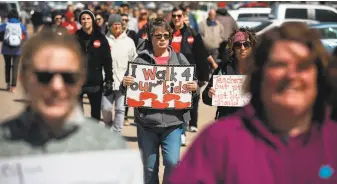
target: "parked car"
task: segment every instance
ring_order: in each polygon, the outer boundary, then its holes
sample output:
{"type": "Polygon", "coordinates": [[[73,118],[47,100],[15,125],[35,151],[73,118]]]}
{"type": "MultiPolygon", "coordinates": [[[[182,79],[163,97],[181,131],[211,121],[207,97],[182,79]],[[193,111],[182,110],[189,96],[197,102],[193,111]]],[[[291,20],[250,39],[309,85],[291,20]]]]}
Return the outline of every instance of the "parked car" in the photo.
{"type": "Polygon", "coordinates": [[[311,30],[312,29],[314,29],[318,31],[321,35],[321,40],[324,46],[327,50],[327,51],[331,53],[337,46],[337,23],[320,23],[322,24],[310,25],[311,30]]]}
{"type": "Polygon", "coordinates": [[[283,4],[275,3],[275,4],[271,6],[271,12],[269,16],[270,19],[276,19],[280,20],[289,19],[298,19],[315,20],[321,22],[336,22],[337,20],[337,11],[335,8],[328,6],[323,5],[305,4],[283,4]]]}
{"type": "Polygon", "coordinates": [[[254,8],[252,7],[257,8],[264,8],[268,7],[268,3],[266,2],[247,2],[247,3],[242,5],[242,6],[239,7],[242,8],[254,8]]]}
{"type": "Polygon", "coordinates": [[[68,2],[66,1],[50,1],[47,3],[49,7],[50,7],[54,10],[58,10],[66,12],[64,11],[66,10],[68,6],[68,2]]]}
{"type": "Polygon", "coordinates": [[[267,21],[269,21],[268,17],[261,17],[259,18],[251,17],[249,18],[242,18],[241,20],[237,21],[238,26],[241,27],[255,28],[256,27],[267,21]]]}
{"type": "Polygon", "coordinates": [[[268,17],[271,12],[271,8],[241,8],[237,10],[229,10],[228,13],[232,16],[234,20],[239,21],[246,18],[259,18],[263,17],[268,18],[268,17]]]}
{"type": "Polygon", "coordinates": [[[261,24],[253,28],[256,32],[257,37],[258,36],[275,27],[278,27],[282,25],[283,23],[288,22],[300,22],[307,23],[309,25],[313,24],[317,24],[320,22],[313,20],[295,19],[286,19],[284,20],[271,20],[265,21],[261,24]]]}

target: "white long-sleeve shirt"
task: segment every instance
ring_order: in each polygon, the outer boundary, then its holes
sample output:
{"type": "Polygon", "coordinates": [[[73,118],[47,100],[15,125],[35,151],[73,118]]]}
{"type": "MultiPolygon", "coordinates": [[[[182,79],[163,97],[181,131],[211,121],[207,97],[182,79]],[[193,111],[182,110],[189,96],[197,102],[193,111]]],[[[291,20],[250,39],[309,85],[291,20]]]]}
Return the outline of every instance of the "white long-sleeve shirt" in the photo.
{"type": "Polygon", "coordinates": [[[133,40],[127,36],[125,32],[123,32],[120,36],[116,38],[109,32],[106,36],[110,46],[111,55],[113,62],[112,61],[113,75],[114,82],[113,85],[113,90],[119,90],[119,87],[122,81],[128,66],[128,62],[133,61],[137,56],[136,49],[133,40]]]}

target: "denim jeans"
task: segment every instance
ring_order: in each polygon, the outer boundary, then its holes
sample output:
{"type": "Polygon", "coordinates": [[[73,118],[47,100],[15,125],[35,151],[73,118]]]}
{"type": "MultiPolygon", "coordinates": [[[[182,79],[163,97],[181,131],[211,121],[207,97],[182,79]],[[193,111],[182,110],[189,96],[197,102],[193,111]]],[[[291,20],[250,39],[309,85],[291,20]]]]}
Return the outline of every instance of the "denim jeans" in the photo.
{"type": "Polygon", "coordinates": [[[122,131],[125,113],[125,108],[124,104],[125,96],[119,91],[113,91],[112,95],[106,96],[103,95],[102,100],[102,108],[103,122],[107,124],[113,123],[112,124],[112,130],[119,133],[122,131]],[[112,119],[112,111],[113,105],[114,103],[115,107],[114,119],[112,119]]]}
{"type": "Polygon", "coordinates": [[[142,158],[144,169],[144,176],[145,184],[159,184],[159,179],[158,175],[159,169],[159,147],[161,146],[162,150],[163,160],[163,165],[165,166],[164,175],[164,180],[169,174],[172,169],[177,165],[180,158],[181,135],[182,133],[182,125],[175,126],[164,128],[148,128],[138,125],[137,128],[138,146],[142,153],[142,158]]]}
{"type": "Polygon", "coordinates": [[[183,127],[182,134],[185,135],[186,135],[187,127],[187,123],[185,120],[182,125],[183,127]]]}

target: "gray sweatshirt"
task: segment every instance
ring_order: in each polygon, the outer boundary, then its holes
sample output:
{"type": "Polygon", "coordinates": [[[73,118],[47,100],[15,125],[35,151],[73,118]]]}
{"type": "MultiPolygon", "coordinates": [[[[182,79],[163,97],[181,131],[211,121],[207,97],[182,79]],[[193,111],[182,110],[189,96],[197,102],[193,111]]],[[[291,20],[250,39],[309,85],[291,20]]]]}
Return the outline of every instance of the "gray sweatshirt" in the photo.
{"type": "MultiPolygon", "coordinates": [[[[171,110],[152,109],[138,108],[134,108],[135,123],[139,124],[143,126],[151,128],[158,127],[168,127],[178,125],[183,123],[183,121],[190,121],[190,110],[186,109],[182,110],[169,109],[171,110]]],[[[134,63],[151,64],[155,64],[154,56],[152,51],[147,49],[139,49],[138,52],[138,57],[133,61],[134,63]]],[[[180,55],[181,61],[179,62],[177,55],[172,49],[173,48],[169,47],[170,53],[170,57],[168,63],[170,65],[191,65],[183,54],[179,53],[180,55]]],[[[121,84],[120,90],[125,93],[127,89],[121,84]]],[[[199,88],[198,91],[194,93],[192,93],[193,97],[197,96],[199,92],[199,88]]],[[[128,75],[128,70],[125,74],[128,75]]],[[[198,80],[195,78],[194,76],[194,80],[198,80]]],[[[142,45],[145,46],[146,44],[142,45]]]]}
{"type": "Polygon", "coordinates": [[[85,118],[80,110],[76,110],[71,118],[67,119],[60,131],[56,133],[51,133],[45,123],[35,114],[28,108],[20,115],[13,119],[3,123],[0,127],[0,157],[7,157],[44,154],[54,153],[73,152],[92,151],[116,149],[126,149],[127,145],[121,136],[115,133],[110,131],[103,126],[98,124],[95,120],[89,118],[85,118]]]}

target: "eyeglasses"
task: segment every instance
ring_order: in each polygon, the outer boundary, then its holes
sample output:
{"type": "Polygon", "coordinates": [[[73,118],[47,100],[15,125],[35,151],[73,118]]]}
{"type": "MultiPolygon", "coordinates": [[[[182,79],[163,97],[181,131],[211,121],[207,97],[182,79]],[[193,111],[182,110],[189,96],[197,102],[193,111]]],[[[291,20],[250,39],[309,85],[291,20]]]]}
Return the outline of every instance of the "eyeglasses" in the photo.
{"type": "Polygon", "coordinates": [[[64,82],[68,85],[72,85],[76,84],[79,80],[80,78],[80,74],[76,72],[58,72],[40,71],[36,71],[34,72],[36,76],[39,83],[41,84],[48,85],[56,74],[57,76],[58,74],[62,76],[64,82]]]}
{"type": "Polygon", "coordinates": [[[123,22],[128,22],[130,20],[126,19],[122,19],[123,22]]]}
{"type": "Polygon", "coordinates": [[[55,17],[55,20],[61,20],[62,18],[55,17]]]}
{"type": "Polygon", "coordinates": [[[155,34],[154,37],[159,40],[160,40],[163,36],[165,40],[167,40],[171,37],[170,36],[169,34],[155,34]]]}
{"type": "Polygon", "coordinates": [[[244,48],[250,48],[251,47],[251,43],[249,41],[245,41],[245,42],[240,43],[242,42],[235,42],[233,45],[233,46],[235,49],[239,49],[243,47],[242,46],[243,44],[244,48]]]}
{"type": "Polygon", "coordinates": [[[182,14],[177,15],[173,14],[172,17],[173,18],[177,18],[175,17],[182,18],[182,14]]]}

